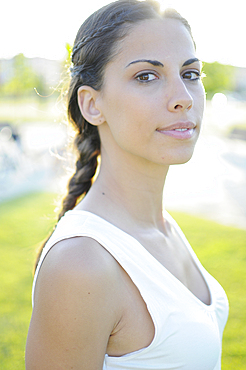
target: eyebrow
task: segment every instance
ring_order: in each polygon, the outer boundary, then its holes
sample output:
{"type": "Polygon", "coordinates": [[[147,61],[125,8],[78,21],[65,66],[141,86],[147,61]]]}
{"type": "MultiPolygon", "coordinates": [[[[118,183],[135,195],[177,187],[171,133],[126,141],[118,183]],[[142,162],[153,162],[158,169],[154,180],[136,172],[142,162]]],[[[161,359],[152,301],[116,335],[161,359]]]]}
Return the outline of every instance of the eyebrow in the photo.
{"type": "MultiPolygon", "coordinates": [[[[140,63],[144,62],[147,63],[151,64],[155,66],[159,66],[164,67],[163,63],[160,62],[156,60],[142,59],[138,60],[136,60],[129,63],[126,67],[126,68],[131,65],[133,64],[140,63]]],[[[200,62],[201,61],[197,58],[192,58],[190,59],[189,59],[183,63],[182,67],[187,66],[196,62],[200,62]]]]}
{"type": "Polygon", "coordinates": [[[159,66],[164,67],[164,65],[160,62],[156,60],[140,59],[141,60],[136,60],[129,63],[126,67],[126,68],[131,65],[134,64],[142,62],[145,62],[151,64],[155,66],[159,66]]]}
{"type": "Polygon", "coordinates": [[[189,59],[183,63],[182,67],[187,66],[196,62],[200,62],[201,61],[197,58],[192,58],[190,59],[189,59]]]}

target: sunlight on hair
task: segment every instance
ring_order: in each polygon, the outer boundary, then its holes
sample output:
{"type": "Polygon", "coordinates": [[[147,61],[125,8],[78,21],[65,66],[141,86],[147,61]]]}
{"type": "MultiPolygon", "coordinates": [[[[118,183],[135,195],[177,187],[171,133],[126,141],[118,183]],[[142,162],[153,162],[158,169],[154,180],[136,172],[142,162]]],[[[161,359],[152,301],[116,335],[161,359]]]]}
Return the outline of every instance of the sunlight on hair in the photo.
{"type": "Polygon", "coordinates": [[[161,11],[164,11],[167,7],[166,1],[165,3],[163,0],[158,0],[159,4],[160,2],[160,7],[161,11]]]}
{"type": "Polygon", "coordinates": [[[174,0],[168,1],[162,0],[158,0],[156,1],[160,4],[160,8],[162,12],[163,11],[168,8],[172,8],[178,11],[178,12],[182,12],[181,11],[184,6],[183,2],[179,0],[174,0]]]}

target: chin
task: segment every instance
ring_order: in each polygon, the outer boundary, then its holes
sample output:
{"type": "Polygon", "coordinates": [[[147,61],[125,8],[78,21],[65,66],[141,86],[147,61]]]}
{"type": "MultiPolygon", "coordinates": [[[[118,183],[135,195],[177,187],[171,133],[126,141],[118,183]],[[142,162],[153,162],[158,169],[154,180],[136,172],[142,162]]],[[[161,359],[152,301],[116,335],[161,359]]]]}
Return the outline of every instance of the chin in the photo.
{"type": "MultiPolygon", "coordinates": [[[[171,157],[169,162],[167,157],[166,159],[169,163],[167,164],[172,165],[184,164],[186,163],[192,158],[194,150],[194,147],[192,150],[188,150],[184,152],[180,153],[179,154],[179,155],[172,156],[172,159],[171,157]]],[[[163,159],[165,160],[165,156],[163,159]]]]}
{"type": "Polygon", "coordinates": [[[188,162],[189,162],[189,161],[192,157],[191,155],[191,157],[185,160],[179,161],[175,162],[177,163],[170,164],[173,165],[179,165],[184,164],[188,162]]]}

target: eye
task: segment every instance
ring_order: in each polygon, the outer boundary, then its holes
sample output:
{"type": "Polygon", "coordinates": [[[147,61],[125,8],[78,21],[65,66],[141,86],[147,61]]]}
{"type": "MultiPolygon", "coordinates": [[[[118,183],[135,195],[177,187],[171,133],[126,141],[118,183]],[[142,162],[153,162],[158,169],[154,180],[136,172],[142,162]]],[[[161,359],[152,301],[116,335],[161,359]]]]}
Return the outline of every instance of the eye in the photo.
{"type": "Polygon", "coordinates": [[[200,72],[198,71],[186,71],[188,72],[184,72],[182,75],[182,78],[185,79],[195,81],[195,80],[199,80],[201,76],[200,72]]]}
{"type": "Polygon", "coordinates": [[[135,77],[139,82],[149,82],[153,80],[155,80],[158,78],[154,73],[146,72],[145,72],[140,74],[135,77]]]}

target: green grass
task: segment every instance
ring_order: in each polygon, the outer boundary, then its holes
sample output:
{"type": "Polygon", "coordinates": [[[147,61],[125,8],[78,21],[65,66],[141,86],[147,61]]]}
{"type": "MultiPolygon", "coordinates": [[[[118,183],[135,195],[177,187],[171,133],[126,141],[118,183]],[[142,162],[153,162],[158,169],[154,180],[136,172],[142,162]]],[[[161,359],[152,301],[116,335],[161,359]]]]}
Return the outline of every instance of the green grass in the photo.
{"type": "Polygon", "coordinates": [[[35,252],[38,247],[39,242],[44,239],[52,228],[55,218],[53,202],[54,194],[33,194],[6,203],[0,204],[0,279],[1,283],[0,296],[0,366],[1,370],[21,370],[25,368],[24,363],[24,354],[25,344],[29,322],[31,314],[31,292],[33,264],[35,259],[35,252]]]}
{"type": "Polygon", "coordinates": [[[246,333],[245,329],[246,325],[246,230],[242,230],[230,227],[223,226],[213,222],[186,215],[179,213],[172,212],[172,214],[183,230],[196,253],[204,266],[221,284],[225,290],[229,300],[230,308],[229,319],[224,332],[223,345],[222,368],[226,370],[246,370],[246,333]]]}
{"type": "MultiPolygon", "coordinates": [[[[24,370],[24,356],[25,344],[31,312],[31,298],[32,270],[36,251],[40,241],[46,238],[55,223],[56,216],[54,212],[54,194],[30,194],[24,197],[0,204],[0,277],[1,281],[0,298],[0,362],[2,370],[24,370]]],[[[223,350],[223,358],[222,362],[224,370],[241,370],[246,368],[246,335],[245,331],[246,323],[246,231],[219,225],[213,222],[180,213],[172,212],[172,214],[182,228],[198,256],[209,272],[216,277],[226,290],[230,303],[230,313],[229,320],[224,333],[223,350]]]]}
{"type": "Polygon", "coordinates": [[[34,123],[38,122],[43,123],[43,122],[52,123],[57,121],[60,122],[64,119],[64,114],[65,112],[59,99],[56,95],[45,98],[39,97],[34,93],[34,96],[28,98],[18,99],[15,98],[3,99],[0,98],[0,122],[7,122],[17,126],[27,123],[34,123]]]}

